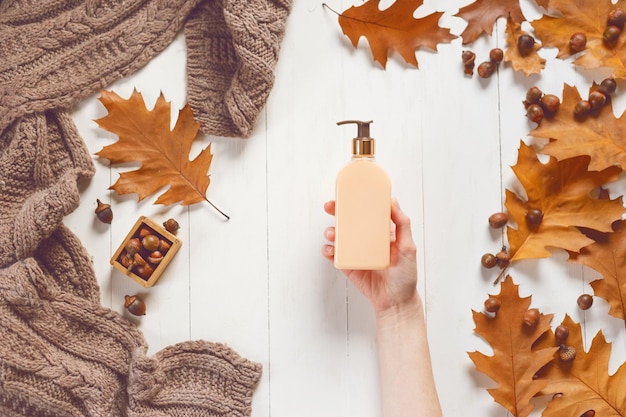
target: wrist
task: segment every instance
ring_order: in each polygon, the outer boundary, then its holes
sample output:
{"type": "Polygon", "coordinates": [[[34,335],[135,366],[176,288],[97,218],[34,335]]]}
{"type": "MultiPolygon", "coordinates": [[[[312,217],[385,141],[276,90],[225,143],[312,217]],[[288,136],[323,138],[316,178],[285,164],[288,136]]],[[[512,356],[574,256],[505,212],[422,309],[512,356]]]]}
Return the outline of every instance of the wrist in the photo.
{"type": "Polygon", "coordinates": [[[423,308],[422,301],[416,290],[413,295],[409,298],[400,303],[391,305],[391,306],[376,311],[376,319],[379,325],[384,326],[394,326],[401,322],[412,321],[416,319],[423,320],[423,308]]]}

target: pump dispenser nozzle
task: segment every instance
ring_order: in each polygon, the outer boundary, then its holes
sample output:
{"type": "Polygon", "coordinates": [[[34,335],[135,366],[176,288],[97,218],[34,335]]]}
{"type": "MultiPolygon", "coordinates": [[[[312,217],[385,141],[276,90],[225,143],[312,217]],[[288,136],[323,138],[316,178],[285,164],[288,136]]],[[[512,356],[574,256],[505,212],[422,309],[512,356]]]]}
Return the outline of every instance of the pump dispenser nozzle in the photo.
{"type": "Polygon", "coordinates": [[[373,121],[346,120],[344,121],[337,122],[337,125],[350,124],[357,124],[357,137],[353,138],[352,149],[353,156],[358,157],[373,157],[375,153],[375,140],[369,136],[370,134],[370,125],[373,121]]]}

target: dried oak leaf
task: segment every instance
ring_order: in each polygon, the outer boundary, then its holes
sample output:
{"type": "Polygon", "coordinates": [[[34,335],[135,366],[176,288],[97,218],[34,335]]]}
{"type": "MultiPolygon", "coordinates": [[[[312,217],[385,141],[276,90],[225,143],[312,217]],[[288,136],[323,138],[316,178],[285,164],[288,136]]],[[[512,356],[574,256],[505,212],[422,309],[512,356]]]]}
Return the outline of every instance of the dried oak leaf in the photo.
{"type": "Polygon", "coordinates": [[[505,205],[517,225],[517,229],[507,226],[507,235],[512,262],[523,259],[550,257],[547,247],[560,248],[577,253],[582,248],[594,242],[577,228],[582,227],[604,232],[611,232],[611,223],[620,219],[625,210],[621,197],[612,200],[598,199],[591,194],[601,186],[617,179],[620,172],[619,167],[611,167],[599,172],[588,172],[589,156],[580,156],[559,161],[552,158],[545,164],[540,162],[533,147],[520,142],[517,164],[512,169],[526,192],[527,200],[523,201],[513,192],[507,189],[505,205]],[[529,224],[526,220],[526,215],[530,209],[539,209],[544,215],[539,225],[529,224]]]}
{"type": "Polygon", "coordinates": [[[389,50],[396,50],[406,62],[418,68],[418,64],[415,54],[416,49],[423,47],[436,51],[438,43],[448,43],[457,37],[438,25],[443,12],[435,12],[422,18],[414,18],[413,15],[416,9],[423,4],[423,0],[397,0],[390,6],[382,11],[379,7],[380,0],[369,0],[359,6],[353,6],[343,12],[338,19],[344,33],[351,41],[354,47],[358,46],[359,39],[363,36],[367,39],[375,61],[386,67],[389,50]]]}
{"type": "Polygon", "coordinates": [[[595,280],[590,284],[594,290],[594,294],[606,300],[610,306],[609,314],[622,320],[626,320],[626,222],[621,220],[613,224],[614,232],[595,237],[595,243],[581,249],[579,253],[571,253],[568,261],[585,265],[602,274],[602,279],[595,280]]]}
{"type": "MultiPolygon", "coordinates": [[[[611,351],[611,344],[607,343],[601,331],[597,333],[592,342],[589,351],[585,352],[583,345],[583,338],[580,325],[566,315],[562,324],[569,328],[569,335],[565,341],[567,345],[573,347],[576,351],[576,356],[572,361],[566,362],[556,358],[546,369],[541,378],[546,380],[547,385],[541,394],[562,394],[554,396],[542,413],[542,417],[581,416],[588,410],[594,410],[596,416],[609,417],[626,417],[626,363],[622,364],[613,375],[609,375],[609,362],[611,351]]],[[[551,331],[549,335],[540,345],[555,345],[554,337],[551,331]]]]}
{"type": "Polygon", "coordinates": [[[626,36],[620,36],[616,44],[608,48],[603,41],[603,34],[607,24],[607,17],[610,11],[617,7],[626,8],[626,0],[619,0],[614,4],[609,0],[550,0],[550,8],[555,11],[531,23],[534,29],[535,34],[541,41],[544,47],[550,46],[558,48],[557,58],[565,58],[571,56],[572,52],[569,47],[569,39],[574,33],[581,32],[585,34],[587,39],[586,48],[574,62],[574,64],[590,69],[604,67],[613,68],[613,77],[622,79],[626,78],[626,36]]]}
{"type": "Polygon", "coordinates": [[[469,23],[461,34],[463,40],[463,44],[468,44],[473,42],[484,33],[491,36],[496,20],[500,17],[506,17],[517,23],[520,23],[526,20],[520,7],[519,0],[477,0],[467,6],[461,8],[455,16],[461,17],[469,23]]]}
{"type": "Polygon", "coordinates": [[[589,155],[591,159],[589,166],[589,170],[601,170],[614,165],[626,170],[626,119],[623,113],[619,118],[615,118],[610,101],[599,111],[579,121],[574,115],[574,107],[582,98],[575,87],[565,84],[563,90],[563,97],[558,111],[550,118],[544,118],[536,129],[531,131],[530,135],[542,138],[553,139],[540,151],[561,160],[579,155],[589,155]]]}
{"type": "Polygon", "coordinates": [[[99,126],[117,135],[120,140],[103,148],[96,155],[109,160],[114,164],[133,162],[141,162],[141,167],[135,170],[121,173],[119,178],[110,188],[121,194],[137,193],[139,201],[155,193],[161,188],[169,185],[168,189],[159,196],[155,204],[171,204],[179,202],[184,206],[207,200],[205,194],[211,179],[207,175],[212,159],[210,145],[199,153],[193,161],[189,160],[190,149],[199,129],[199,123],[195,121],[190,107],[186,105],[179,113],[175,128],[170,131],[170,103],[165,101],[163,94],[159,96],[153,110],[148,110],[140,93],[135,90],[127,101],[115,93],[102,90],[100,100],[109,113],[96,121],[99,126]]]}
{"type": "Polygon", "coordinates": [[[487,390],[495,400],[517,417],[526,417],[534,407],[529,401],[546,386],[547,381],[534,378],[535,374],[551,360],[557,348],[549,346],[543,349],[532,349],[535,342],[550,329],[550,322],[553,315],[540,314],[535,326],[524,325],[524,315],[530,305],[530,297],[520,298],[518,290],[511,277],[507,276],[501,284],[500,294],[491,296],[501,300],[501,306],[493,318],[481,312],[473,311],[476,333],[486,340],[493,349],[493,356],[487,356],[477,351],[468,353],[477,370],[486,375],[498,383],[498,388],[487,390]]]}
{"type": "Polygon", "coordinates": [[[515,71],[522,71],[527,76],[540,73],[545,66],[546,60],[536,53],[541,47],[541,45],[537,43],[534,44],[531,51],[523,55],[520,52],[517,46],[518,42],[518,38],[522,35],[528,35],[528,33],[522,30],[520,24],[509,17],[507,18],[506,35],[507,46],[504,57],[506,62],[510,62],[515,71]]]}

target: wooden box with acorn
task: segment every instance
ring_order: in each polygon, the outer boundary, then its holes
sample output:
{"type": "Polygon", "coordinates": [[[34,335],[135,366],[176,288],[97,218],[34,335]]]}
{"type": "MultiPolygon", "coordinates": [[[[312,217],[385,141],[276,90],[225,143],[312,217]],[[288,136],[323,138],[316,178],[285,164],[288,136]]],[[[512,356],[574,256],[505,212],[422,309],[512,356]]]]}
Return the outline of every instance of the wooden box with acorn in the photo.
{"type": "Polygon", "coordinates": [[[110,260],[111,265],[144,287],[152,287],[165,270],[179,249],[182,243],[178,238],[164,228],[145,216],[141,216],[137,221],[110,260]]]}

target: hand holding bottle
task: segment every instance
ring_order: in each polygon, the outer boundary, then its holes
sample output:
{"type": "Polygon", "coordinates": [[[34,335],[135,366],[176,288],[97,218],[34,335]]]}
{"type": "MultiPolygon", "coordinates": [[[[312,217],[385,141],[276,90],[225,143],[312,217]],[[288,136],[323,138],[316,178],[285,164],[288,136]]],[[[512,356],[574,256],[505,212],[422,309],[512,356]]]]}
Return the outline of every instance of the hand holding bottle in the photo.
{"type": "MultiPolygon", "coordinates": [[[[394,199],[391,205],[391,218],[392,222],[390,252],[390,266],[382,270],[342,270],[352,283],[369,299],[377,313],[381,313],[393,307],[400,308],[414,304],[418,298],[416,289],[417,275],[416,247],[412,237],[410,219],[400,208],[398,202],[394,199]]],[[[334,245],[327,244],[322,247],[322,254],[332,262],[334,258],[334,245]]],[[[335,234],[335,227],[328,227],[325,232],[325,236],[330,242],[334,242],[335,234]]],[[[325,211],[329,214],[334,215],[335,207],[335,201],[330,201],[324,204],[325,211]]]]}
{"type": "MultiPolygon", "coordinates": [[[[380,372],[383,417],[414,417],[418,416],[443,417],[434,380],[422,304],[416,288],[417,274],[416,247],[412,237],[410,219],[399,207],[398,202],[392,199],[391,210],[391,219],[394,226],[390,240],[390,266],[382,270],[342,270],[348,278],[370,301],[376,312],[377,342],[380,372]]],[[[322,247],[322,254],[330,261],[334,261],[334,245],[327,244],[322,247]]],[[[335,227],[328,227],[325,232],[326,238],[333,244],[335,239],[335,227]]],[[[329,201],[323,206],[326,212],[333,215],[335,210],[335,201],[329,201]]]]}

